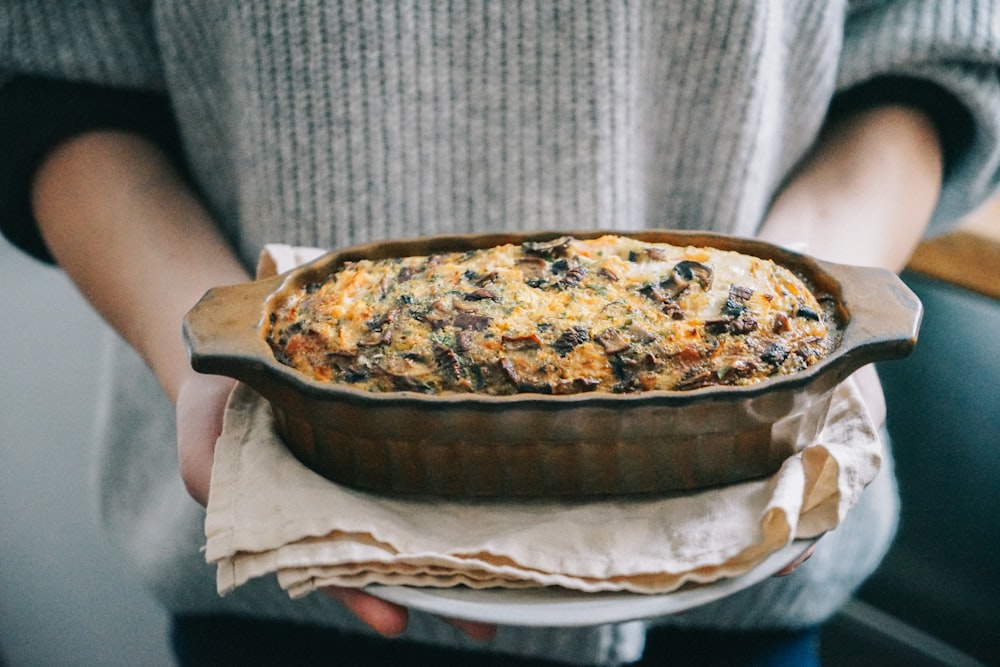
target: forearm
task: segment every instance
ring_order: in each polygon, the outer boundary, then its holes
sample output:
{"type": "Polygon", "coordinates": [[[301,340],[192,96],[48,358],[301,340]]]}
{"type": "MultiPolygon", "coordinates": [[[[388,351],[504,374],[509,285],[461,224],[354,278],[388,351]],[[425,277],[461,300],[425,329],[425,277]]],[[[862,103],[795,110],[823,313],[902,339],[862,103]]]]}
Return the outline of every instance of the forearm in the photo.
{"type": "Polygon", "coordinates": [[[803,162],[776,199],[759,234],[763,239],[794,248],[823,259],[850,264],[880,266],[896,271],[901,270],[924,234],[940,194],[942,177],[942,151],[933,124],[917,110],[901,107],[880,107],[840,119],[827,128],[814,150],[803,162]]]}
{"type": "Polygon", "coordinates": [[[155,374],[172,401],[191,372],[180,333],[183,314],[212,286],[247,280],[247,274],[216,229],[207,212],[159,149],[140,137],[123,133],[105,131],[88,133],[63,143],[49,154],[36,173],[32,191],[32,205],[43,236],[54,257],[95,309],[140,353],[155,374]]]}
{"type": "MultiPolygon", "coordinates": [[[[933,126],[920,112],[904,107],[882,107],[844,118],[827,128],[813,152],[803,162],[776,199],[760,231],[760,238],[830,261],[887,268],[898,272],[903,268],[925,232],[940,193],[943,169],[942,150],[933,126]]],[[[886,406],[874,368],[868,365],[857,372],[858,385],[875,424],[884,423],[886,406]]]]}

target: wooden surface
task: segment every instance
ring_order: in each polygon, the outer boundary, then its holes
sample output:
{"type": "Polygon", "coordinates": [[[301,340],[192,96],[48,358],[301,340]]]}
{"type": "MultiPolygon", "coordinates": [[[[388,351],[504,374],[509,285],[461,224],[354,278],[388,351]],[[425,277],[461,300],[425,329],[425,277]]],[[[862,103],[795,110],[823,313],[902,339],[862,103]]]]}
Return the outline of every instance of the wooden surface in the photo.
{"type": "Polygon", "coordinates": [[[911,258],[908,268],[912,271],[956,285],[1000,301],[1000,197],[983,207],[967,219],[957,231],[923,242],[911,258]]]}

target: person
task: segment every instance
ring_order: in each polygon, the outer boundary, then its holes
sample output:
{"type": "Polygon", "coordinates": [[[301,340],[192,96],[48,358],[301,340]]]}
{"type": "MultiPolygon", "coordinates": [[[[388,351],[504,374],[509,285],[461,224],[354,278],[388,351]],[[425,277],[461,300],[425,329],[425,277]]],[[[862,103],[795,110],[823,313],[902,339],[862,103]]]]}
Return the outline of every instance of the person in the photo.
{"type": "MultiPolygon", "coordinates": [[[[4,2],[0,6],[5,45],[0,54],[0,220],[6,238],[30,254],[61,266],[112,327],[100,485],[101,506],[108,529],[175,619],[174,642],[182,664],[265,662],[268,649],[291,665],[294,650],[313,662],[446,664],[471,651],[483,664],[516,664],[515,659],[586,664],[648,662],[718,649],[752,659],[756,645],[784,659],[815,660],[815,631],[874,569],[891,541],[898,504],[890,465],[847,517],[794,572],[689,612],[644,623],[568,629],[493,627],[451,619],[446,623],[346,588],[293,601],[267,577],[223,597],[216,595],[213,571],[199,558],[213,451],[231,381],[192,372],[179,332],[182,316],[210,287],[245,281],[264,243],[275,242],[333,248],[379,239],[440,233],[543,229],[700,229],[761,238],[834,261],[901,269],[923,235],[945,229],[997,189],[1000,171],[1000,4],[967,0],[645,3],[604,1],[499,3],[279,2],[4,2]]],[[[874,417],[884,412],[876,375],[868,368],[860,376],[874,417]]]]}

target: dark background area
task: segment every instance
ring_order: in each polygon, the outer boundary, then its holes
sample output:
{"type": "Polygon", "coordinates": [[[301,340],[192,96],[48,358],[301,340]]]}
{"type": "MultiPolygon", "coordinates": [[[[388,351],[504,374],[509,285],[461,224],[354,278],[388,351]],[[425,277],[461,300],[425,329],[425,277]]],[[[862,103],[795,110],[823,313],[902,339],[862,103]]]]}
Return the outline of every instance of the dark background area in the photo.
{"type": "Polygon", "coordinates": [[[858,604],[850,606],[831,628],[826,642],[831,664],[861,664],[861,656],[890,660],[868,664],[959,665],[970,657],[987,664],[1000,664],[1000,501],[996,498],[1000,487],[1000,302],[909,271],[902,276],[924,303],[925,313],[917,348],[909,358],[880,365],[889,411],[889,425],[903,505],[898,536],[882,566],[858,593],[858,604]]]}

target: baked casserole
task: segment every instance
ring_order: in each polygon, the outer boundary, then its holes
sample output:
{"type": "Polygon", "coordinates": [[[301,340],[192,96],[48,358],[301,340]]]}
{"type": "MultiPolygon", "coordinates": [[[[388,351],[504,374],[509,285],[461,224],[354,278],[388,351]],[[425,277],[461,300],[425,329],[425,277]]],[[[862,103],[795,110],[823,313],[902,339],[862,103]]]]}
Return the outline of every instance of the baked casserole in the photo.
{"type": "Polygon", "coordinates": [[[717,385],[747,385],[807,368],[834,349],[838,330],[833,313],[802,278],[772,260],[715,248],[652,242],[616,235],[605,235],[590,240],[565,236],[542,242],[511,243],[475,250],[349,262],[321,281],[304,284],[277,303],[268,320],[267,339],[278,360],[318,381],[343,383],[368,391],[411,391],[434,394],[453,392],[503,395],[520,393],[571,394],[593,391],[619,393],[658,390],[687,390],[717,385]]]}
{"type": "Polygon", "coordinates": [[[772,474],[799,448],[813,441],[825,421],[834,387],[863,364],[905,356],[914,346],[922,312],[920,303],[892,271],[822,262],[760,241],[707,233],[661,230],[621,233],[590,231],[441,236],[376,242],[330,252],[284,274],[210,290],[185,318],[185,335],[196,370],[231,376],[251,386],[269,402],[276,432],[305,466],[334,482],[378,493],[460,498],[584,498],[688,491],[772,474]]]}

